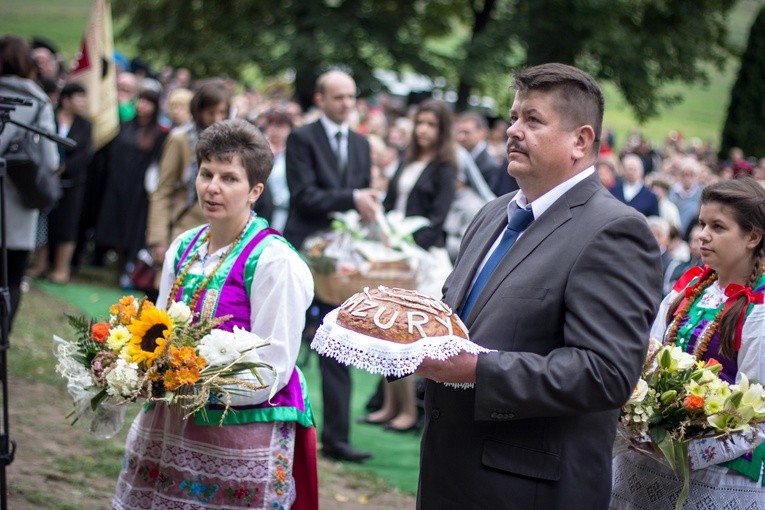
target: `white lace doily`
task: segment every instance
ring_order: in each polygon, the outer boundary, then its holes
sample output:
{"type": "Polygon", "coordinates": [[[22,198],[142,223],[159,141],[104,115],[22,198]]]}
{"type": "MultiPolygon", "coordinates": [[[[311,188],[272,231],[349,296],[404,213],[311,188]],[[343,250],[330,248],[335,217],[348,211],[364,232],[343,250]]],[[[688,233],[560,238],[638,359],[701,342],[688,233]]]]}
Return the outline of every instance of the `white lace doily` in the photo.
{"type": "MultiPolygon", "coordinates": [[[[336,324],[339,307],[327,314],[317,331],[310,347],[323,356],[331,357],[344,364],[353,366],[372,373],[387,376],[403,377],[412,374],[426,357],[439,360],[445,360],[463,351],[473,354],[483,353],[492,351],[463,338],[456,336],[429,337],[409,344],[401,344],[371,337],[345,328],[336,324]]],[[[472,387],[472,384],[448,384],[449,386],[472,387]]]]}

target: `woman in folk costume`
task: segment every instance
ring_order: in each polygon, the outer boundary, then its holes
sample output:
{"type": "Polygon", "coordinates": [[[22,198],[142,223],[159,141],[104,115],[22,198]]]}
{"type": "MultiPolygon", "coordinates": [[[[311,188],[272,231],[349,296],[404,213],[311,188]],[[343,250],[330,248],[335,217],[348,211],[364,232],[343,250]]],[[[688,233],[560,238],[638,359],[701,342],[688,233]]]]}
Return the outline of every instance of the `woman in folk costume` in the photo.
{"type": "MultiPolygon", "coordinates": [[[[702,193],[699,223],[702,228],[700,237],[702,260],[706,266],[692,268],[676,284],[673,291],[663,300],[651,332],[652,337],[680,347],[700,360],[715,359],[723,365],[719,376],[731,384],[740,380],[740,374],[744,374],[751,380],[765,381],[765,307],[763,296],[765,289],[765,189],[751,178],[720,181],[705,188],[702,193]]],[[[749,446],[743,447],[739,457],[727,462],[711,460],[706,468],[691,471],[690,487],[684,508],[720,509],[725,508],[765,508],[765,478],[762,473],[765,462],[765,443],[752,450],[749,446]]],[[[610,508],[672,508],[683,484],[682,476],[676,477],[667,465],[649,456],[628,449],[614,458],[614,483],[610,508]]]]}
{"type": "Polygon", "coordinates": [[[313,295],[313,280],[306,265],[294,250],[266,221],[251,212],[253,203],[259,198],[272,166],[273,157],[265,139],[255,127],[242,120],[230,120],[214,124],[201,134],[195,151],[200,164],[196,182],[198,201],[209,224],[186,231],[173,241],[167,252],[162,272],[158,305],[167,307],[175,301],[182,301],[201,317],[232,316],[218,327],[229,330],[237,325],[271,342],[258,350],[259,358],[274,367],[276,378],[269,370],[259,372],[267,384],[276,386],[277,393],[269,399],[270,388],[259,390],[233,389],[231,396],[234,409],[223,415],[223,406],[209,403],[205,411],[184,420],[182,412],[159,403],[139,414],[131,427],[113,505],[116,509],[189,509],[203,508],[318,509],[315,430],[305,382],[296,364],[305,314],[313,295]]]}

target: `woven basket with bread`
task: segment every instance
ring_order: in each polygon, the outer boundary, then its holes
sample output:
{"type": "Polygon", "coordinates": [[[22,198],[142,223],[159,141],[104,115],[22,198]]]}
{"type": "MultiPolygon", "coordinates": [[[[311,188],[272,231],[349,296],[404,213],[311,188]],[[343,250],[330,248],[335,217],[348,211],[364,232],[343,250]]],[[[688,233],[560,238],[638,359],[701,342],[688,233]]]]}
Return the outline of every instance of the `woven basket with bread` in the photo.
{"type": "Polygon", "coordinates": [[[329,304],[340,305],[350,296],[366,287],[382,286],[416,290],[418,286],[418,258],[412,256],[414,248],[410,233],[428,223],[424,218],[407,218],[402,229],[402,221],[389,213],[393,221],[382,218],[371,224],[362,224],[353,210],[348,213],[336,214],[332,224],[332,230],[308,238],[304,244],[302,252],[308,263],[314,278],[314,291],[318,299],[329,304]]]}

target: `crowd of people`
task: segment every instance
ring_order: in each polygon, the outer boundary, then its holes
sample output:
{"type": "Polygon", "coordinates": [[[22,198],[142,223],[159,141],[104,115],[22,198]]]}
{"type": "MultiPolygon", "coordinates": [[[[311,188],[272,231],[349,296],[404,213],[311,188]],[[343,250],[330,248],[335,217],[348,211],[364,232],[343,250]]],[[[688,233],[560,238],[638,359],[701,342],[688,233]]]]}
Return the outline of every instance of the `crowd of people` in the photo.
{"type": "MultiPolygon", "coordinates": [[[[692,305],[722,314],[726,284],[742,285],[760,293],[763,259],[765,159],[746,158],[739,148],[720,161],[710,146],[672,132],[660,147],[635,132],[618,151],[614,135],[602,127],[603,96],[595,80],[577,69],[552,63],[518,72],[508,122],[471,111],[456,115],[444,101],[429,99],[411,105],[387,95],[360,99],[352,76],[336,69],[318,77],[313,105],[305,110],[285,93],[263,94],[221,77],[192,77],[187,70],[164,68],[155,75],[143,61],[118,59],[119,134],[105,146],[94,152],[85,108],[88,92],[68,79],[52,45],[7,35],[0,39],[0,95],[26,95],[44,106],[36,126],[78,141],[76,149],[59,149],[45,140],[46,163],[63,191],[58,203],[46,211],[24,209],[12,184],[6,190],[8,213],[14,220],[7,243],[12,315],[18,307],[24,278],[42,278],[65,285],[81,265],[115,263],[114,283],[127,290],[137,285],[131,275],[143,252],[157,269],[156,279],[142,289],[161,306],[177,299],[210,316],[233,315],[232,323],[277,340],[262,357],[278,368],[278,412],[268,409],[266,394],[242,396],[245,413],[220,429],[187,422],[160,405],[139,415],[133,425],[115,502],[117,508],[147,508],[164,498],[225,505],[244,501],[226,500],[223,489],[205,501],[184,486],[182,481],[206,476],[215,487],[228,486],[227,477],[188,465],[166,465],[168,452],[218,465],[240,465],[248,473],[239,489],[271,508],[311,508],[315,498],[312,417],[296,355],[313,329],[334,305],[315,298],[309,269],[296,253],[308,236],[329,228],[332,213],[355,210],[367,222],[392,209],[429,220],[413,237],[419,248],[445,248],[455,269],[443,284],[443,300],[462,316],[474,341],[496,352],[479,356],[463,354],[444,362],[427,360],[415,376],[380,384],[376,404],[359,420],[394,432],[423,432],[418,508],[508,508],[510,494],[521,508],[566,508],[572,499],[584,508],[606,508],[611,500],[611,451],[619,408],[630,394],[642,363],[651,322],[653,335],[664,339],[693,308],[678,313],[679,282],[691,267],[705,266],[692,305]],[[240,458],[243,447],[257,459],[279,452],[293,473],[273,492],[276,471],[261,473],[256,461],[240,458]],[[142,479],[143,470],[159,469],[176,484],[142,479]],[[455,389],[435,382],[474,383],[474,390],[455,389]]],[[[323,414],[319,451],[329,459],[364,462],[374,454],[350,444],[352,382],[347,365],[320,355],[323,414]]],[[[726,374],[734,381],[740,369],[763,379],[761,305],[747,316],[742,339],[728,325],[706,335],[727,355],[726,374]]],[[[658,478],[654,459],[617,458],[613,479],[621,481],[630,473],[658,478]]],[[[754,486],[719,466],[714,483],[734,477],[730,487],[761,497],[762,464],[754,486]]],[[[645,500],[625,483],[615,485],[613,505],[645,500]]],[[[711,481],[698,480],[688,501],[701,501],[711,481]]],[[[692,353],[701,327],[684,342],[692,353]]],[[[5,149],[8,125],[0,143],[0,155],[5,149]]]]}

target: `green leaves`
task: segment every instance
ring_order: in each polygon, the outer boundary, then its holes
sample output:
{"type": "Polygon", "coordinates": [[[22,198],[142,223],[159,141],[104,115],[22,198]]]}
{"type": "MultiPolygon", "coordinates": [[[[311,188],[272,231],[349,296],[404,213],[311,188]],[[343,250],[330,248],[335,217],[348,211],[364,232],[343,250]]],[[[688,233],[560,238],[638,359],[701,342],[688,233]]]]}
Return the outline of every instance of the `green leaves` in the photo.
{"type": "Polygon", "coordinates": [[[730,101],[722,135],[722,146],[720,152],[721,158],[727,158],[729,151],[732,147],[739,147],[748,155],[765,155],[765,111],[762,100],[765,88],[765,6],[763,6],[751,27],[747,45],[742,57],[738,76],[731,92],[730,101]]]}
{"type": "Polygon", "coordinates": [[[683,506],[688,494],[689,486],[689,472],[688,447],[687,442],[673,440],[666,435],[662,441],[658,441],[657,445],[676,474],[682,474],[684,482],[683,486],[676,502],[675,510],[682,510],[683,506]]]}
{"type": "Polygon", "coordinates": [[[91,400],[90,404],[91,410],[95,411],[98,407],[108,396],[107,390],[108,389],[104,388],[95,395],[91,400]]]}
{"type": "Polygon", "coordinates": [[[76,316],[65,314],[66,320],[75,332],[76,340],[75,342],[80,349],[82,355],[73,358],[83,363],[83,365],[88,366],[96,354],[101,351],[101,346],[91,339],[91,329],[96,320],[85,316],[76,316]]]}
{"type": "Polygon", "coordinates": [[[656,115],[660,106],[678,101],[678,96],[661,90],[664,85],[677,81],[702,83],[707,79],[706,64],[722,65],[728,55],[726,17],[735,0],[700,0],[691,3],[660,0],[537,0],[528,3],[517,0],[488,0],[468,3],[463,0],[437,0],[414,2],[407,0],[333,0],[329,2],[285,2],[277,0],[243,0],[178,2],[173,0],[114,0],[113,7],[122,38],[135,45],[142,57],[159,64],[189,68],[198,78],[219,75],[239,77],[255,66],[268,78],[294,72],[295,93],[306,106],[311,100],[315,78],[333,65],[351,69],[362,96],[380,88],[373,76],[374,68],[412,71],[448,80],[445,88],[459,91],[458,110],[467,105],[469,95],[492,95],[500,103],[509,104],[507,71],[523,64],[559,62],[580,65],[595,76],[615,83],[641,121],[656,115]]]}

